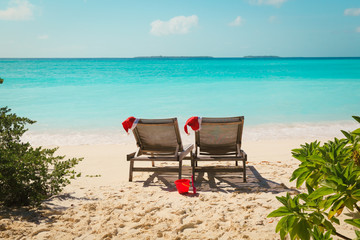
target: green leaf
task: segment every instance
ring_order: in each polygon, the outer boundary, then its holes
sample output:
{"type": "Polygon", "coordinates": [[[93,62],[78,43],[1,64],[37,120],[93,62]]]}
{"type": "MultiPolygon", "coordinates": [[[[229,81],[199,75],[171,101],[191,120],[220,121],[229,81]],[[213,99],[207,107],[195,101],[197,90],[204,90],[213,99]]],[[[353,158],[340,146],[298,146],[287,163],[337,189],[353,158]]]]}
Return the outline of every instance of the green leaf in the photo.
{"type": "Polygon", "coordinates": [[[324,218],[323,215],[317,212],[314,212],[310,214],[310,222],[311,222],[316,225],[321,225],[322,222],[324,218]]]}
{"type": "Polygon", "coordinates": [[[310,201],[308,199],[309,194],[303,193],[301,193],[297,195],[297,197],[305,202],[306,202],[310,201]]]}
{"type": "Polygon", "coordinates": [[[289,232],[290,236],[290,239],[293,240],[297,238],[297,232],[293,229],[289,232]]]}
{"type": "Polygon", "coordinates": [[[306,187],[309,194],[310,194],[315,191],[314,190],[308,183],[307,184],[306,182],[306,187]]]}
{"type": "Polygon", "coordinates": [[[335,175],[339,173],[336,172],[336,169],[333,165],[330,170],[332,171],[330,173],[329,171],[326,181],[324,181],[324,185],[329,184],[329,187],[331,187],[337,188],[338,186],[343,184],[344,183],[342,179],[339,177],[335,175]],[[332,186],[331,185],[330,181],[331,183],[332,181],[332,186]]]}
{"type": "Polygon", "coordinates": [[[349,198],[346,199],[344,203],[345,206],[352,211],[354,210],[354,206],[357,201],[357,200],[354,199],[349,197],[349,198]]]}
{"type": "Polygon", "coordinates": [[[290,230],[291,232],[293,228],[296,224],[298,220],[296,216],[292,215],[291,216],[287,216],[282,218],[279,222],[276,227],[276,232],[280,231],[280,235],[281,239],[284,239],[285,237],[289,232],[290,230]]]}
{"type": "Polygon", "coordinates": [[[302,151],[302,149],[300,148],[296,149],[292,149],[291,151],[294,153],[300,154],[302,151]]]}
{"type": "Polygon", "coordinates": [[[355,199],[360,201],[360,189],[358,189],[351,192],[351,197],[353,197],[355,199]]]}
{"type": "Polygon", "coordinates": [[[316,155],[313,155],[309,157],[309,161],[310,160],[315,163],[320,164],[324,164],[325,162],[324,158],[320,156],[316,155]]]}
{"type": "Polygon", "coordinates": [[[354,134],[359,135],[360,133],[360,128],[357,129],[353,131],[352,130],[352,134],[354,134]]]}
{"type": "Polygon", "coordinates": [[[338,185],[339,184],[334,181],[332,181],[328,179],[323,181],[322,180],[321,185],[332,189],[336,189],[338,185]]]}
{"type": "Polygon", "coordinates": [[[275,210],[272,212],[267,216],[268,218],[271,217],[279,217],[284,216],[291,215],[294,213],[291,211],[286,207],[280,207],[279,209],[275,210]]]}
{"type": "Polygon", "coordinates": [[[360,219],[347,219],[343,221],[345,221],[345,222],[354,226],[358,228],[360,228],[360,219]]]}
{"type": "Polygon", "coordinates": [[[286,231],[282,229],[281,231],[280,229],[280,236],[281,240],[284,240],[287,233],[288,232],[284,232],[286,231]]]}
{"type": "Polygon", "coordinates": [[[276,232],[278,232],[282,230],[286,231],[285,227],[284,229],[284,224],[287,220],[288,216],[284,216],[286,217],[281,218],[276,226],[275,231],[276,232]]]}
{"type": "Polygon", "coordinates": [[[300,175],[297,180],[296,187],[299,188],[306,180],[311,173],[312,172],[309,171],[305,172],[301,174],[300,175]]]}
{"type": "Polygon", "coordinates": [[[334,202],[333,206],[331,210],[328,215],[328,218],[331,219],[338,210],[344,206],[345,199],[343,198],[341,199],[340,199],[334,202]]]}
{"type": "Polygon", "coordinates": [[[336,224],[340,225],[340,223],[339,219],[334,216],[329,220],[333,223],[337,223],[336,224]]]}
{"type": "Polygon", "coordinates": [[[311,232],[313,240],[332,240],[332,237],[331,239],[330,234],[333,232],[330,230],[326,231],[325,235],[324,232],[323,234],[324,230],[322,227],[318,226],[314,226],[314,229],[312,233],[311,232]]]}
{"type": "Polygon", "coordinates": [[[294,209],[297,208],[298,204],[299,200],[298,202],[299,196],[295,196],[293,199],[290,197],[289,196],[288,203],[290,205],[286,206],[290,209],[294,209]]]}
{"type": "Polygon", "coordinates": [[[289,205],[287,204],[288,202],[289,197],[290,199],[290,195],[288,192],[286,196],[276,197],[279,202],[280,202],[285,206],[289,205]]]}
{"type": "Polygon", "coordinates": [[[360,123],[360,117],[358,116],[352,116],[356,121],[360,123]]]}
{"type": "Polygon", "coordinates": [[[336,192],[331,188],[327,187],[323,186],[325,187],[321,187],[317,189],[309,195],[309,199],[316,199],[330,194],[336,192]]]}
{"type": "Polygon", "coordinates": [[[332,233],[332,231],[330,230],[326,232],[325,235],[325,239],[333,240],[332,239],[331,237],[330,237],[332,233]]]}
{"type": "Polygon", "coordinates": [[[288,216],[288,218],[286,224],[286,230],[289,231],[291,230],[298,221],[297,217],[295,215],[292,215],[288,216]]]}
{"type": "Polygon", "coordinates": [[[306,220],[301,220],[299,223],[294,226],[293,230],[296,234],[301,240],[309,240],[310,238],[310,234],[311,228],[309,224],[306,220]]]}
{"type": "Polygon", "coordinates": [[[346,138],[349,139],[351,138],[351,134],[350,133],[343,130],[341,130],[341,131],[346,138]]]}
{"type": "MultiPolygon", "coordinates": [[[[336,231],[335,230],[335,229],[331,222],[325,219],[324,220],[322,225],[328,230],[336,231]]],[[[332,218],[335,219],[335,217],[332,218]]]]}
{"type": "Polygon", "coordinates": [[[299,167],[301,168],[296,169],[293,173],[290,179],[290,181],[292,181],[299,177],[300,175],[308,171],[308,169],[304,167],[299,167]]]}

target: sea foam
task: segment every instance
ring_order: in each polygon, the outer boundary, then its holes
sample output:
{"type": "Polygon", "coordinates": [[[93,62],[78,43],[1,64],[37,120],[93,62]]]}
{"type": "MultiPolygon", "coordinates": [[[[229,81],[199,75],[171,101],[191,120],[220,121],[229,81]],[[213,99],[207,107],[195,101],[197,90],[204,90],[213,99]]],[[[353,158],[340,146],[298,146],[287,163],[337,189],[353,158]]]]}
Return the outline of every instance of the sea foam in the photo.
{"type": "MultiPolygon", "coordinates": [[[[340,138],[344,137],[340,130],[352,131],[360,127],[360,124],[353,121],[340,121],[338,122],[301,123],[281,124],[264,124],[249,126],[244,125],[243,137],[243,141],[279,140],[288,139],[331,139],[335,137],[340,138]]],[[[39,131],[31,130],[24,134],[22,140],[30,142],[33,146],[56,146],[105,144],[121,144],[136,143],[132,134],[127,135],[123,129],[98,129],[96,130],[63,130],[39,131]]],[[[194,143],[194,135],[192,131],[188,137],[182,130],[181,133],[184,144],[194,143]]]]}

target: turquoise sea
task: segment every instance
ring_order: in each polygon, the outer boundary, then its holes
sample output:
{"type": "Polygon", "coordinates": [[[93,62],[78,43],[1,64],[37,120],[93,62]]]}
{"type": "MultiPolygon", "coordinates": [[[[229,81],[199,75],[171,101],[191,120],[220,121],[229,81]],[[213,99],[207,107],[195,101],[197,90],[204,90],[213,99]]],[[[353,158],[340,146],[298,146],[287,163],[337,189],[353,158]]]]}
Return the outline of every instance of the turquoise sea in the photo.
{"type": "MultiPolygon", "coordinates": [[[[219,58],[139,58],[132,59],[0,59],[0,76],[5,81],[0,87],[0,106],[8,106],[19,115],[39,121],[30,128],[29,138],[46,141],[72,135],[65,143],[120,142],[122,138],[113,137],[126,134],[121,130],[121,122],[129,116],[141,118],[157,118],[178,117],[181,128],[189,116],[245,116],[245,123],[253,132],[275,130],[267,134],[276,134],[289,127],[294,131],[301,126],[318,126],[320,132],[332,126],[351,124],[351,115],[360,115],[360,58],[219,58]],[[92,140],[87,141],[85,136],[92,140]]],[[[315,128],[308,128],[312,133],[315,128]]],[[[285,135],[292,135],[288,130],[285,135]]],[[[307,134],[304,127],[303,134],[307,134]]]]}

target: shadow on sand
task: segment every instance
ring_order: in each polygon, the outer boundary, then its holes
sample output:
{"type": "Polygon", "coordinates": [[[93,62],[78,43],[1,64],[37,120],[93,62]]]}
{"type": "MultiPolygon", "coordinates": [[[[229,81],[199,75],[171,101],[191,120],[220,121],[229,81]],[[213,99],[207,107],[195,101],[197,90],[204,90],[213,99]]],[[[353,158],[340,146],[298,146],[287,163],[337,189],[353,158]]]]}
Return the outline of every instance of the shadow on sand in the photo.
{"type": "MultiPolygon", "coordinates": [[[[195,185],[198,193],[205,192],[243,193],[270,192],[276,194],[282,192],[298,193],[298,190],[288,187],[282,183],[279,183],[263,178],[254,166],[248,166],[246,171],[247,175],[247,182],[243,182],[242,173],[215,173],[209,172],[196,174],[195,185]]],[[[177,173],[172,173],[154,172],[143,183],[143,187],[158,186],[166,191],[177,191],[174,182],[177,178],[177,173]]],[[[187,179],[191,179],[191,168],[186,166],[183,169],[183,178],[187,179]]],[[[193,196],[191,187],[188,196],[193,196]]]]}

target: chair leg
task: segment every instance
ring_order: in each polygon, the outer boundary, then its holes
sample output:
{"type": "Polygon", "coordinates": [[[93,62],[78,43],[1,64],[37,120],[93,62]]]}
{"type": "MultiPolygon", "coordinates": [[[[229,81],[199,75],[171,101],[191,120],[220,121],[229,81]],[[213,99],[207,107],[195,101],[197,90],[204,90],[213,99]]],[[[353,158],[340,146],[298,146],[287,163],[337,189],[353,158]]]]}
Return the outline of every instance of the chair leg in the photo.
{"type": "MultiPolygon", "coordinates": [[[[155,163],[152,159],[152,167],[155,167],[155,163]]],[[[154,157],[154,154],[151,154],[151,157],[154,157]]]]}
{"type": "Polygon", "coordinates": [[[177,179],[181,179],[182,175],[182,160],[179,160],[179,177],[178,175],[179,178],[177,179]]]}
{"type": "Polygon", "coordinates": [[[235,164],[235,166],[238,166],[238,161],[236,161],[235,164]]]}
{"type": "Polygon", "coordinates": [[[194,180],[195,182],[195,165],[194,160],[191,160],[192,174],[194,180]]]}
{"type": "Polygon", "coordinates": [[[129,182],[132,182],[133,174],[134,160],[130,160],[130,164],[129,177],[129,182]]]}
{"type": "Polygon", "coordinates": [[[243,162],[243,182],[246,182],[246,158],[243,162]]]}
{"type": "Polygon", "coordinates": [[[195,156],[197,156],[193,153],[191,153],[191,163],[192,173],[192,177],[195,185],[195,166],[197,166],[197,161],[196,163],[195,156]]]}

